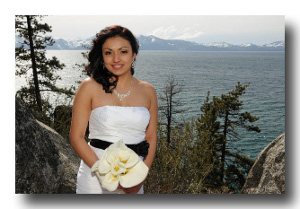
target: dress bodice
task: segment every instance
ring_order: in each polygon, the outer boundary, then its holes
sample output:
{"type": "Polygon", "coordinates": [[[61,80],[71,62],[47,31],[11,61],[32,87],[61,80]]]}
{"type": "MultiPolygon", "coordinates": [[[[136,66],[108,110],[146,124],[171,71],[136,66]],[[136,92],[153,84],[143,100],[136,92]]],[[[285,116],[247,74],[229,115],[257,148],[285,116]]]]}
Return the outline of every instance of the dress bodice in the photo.
{"type": "Polygon", "coordinates": [[[145,139],[145,132],[150,120],[150,113],[146,107],[135,107],[113,106],[102,106],[96,108],[92,110],[89,120],[89,139],[99,139],[107,141],[114,143],[123,138],[124,144],[137,144],[145,139]]]}

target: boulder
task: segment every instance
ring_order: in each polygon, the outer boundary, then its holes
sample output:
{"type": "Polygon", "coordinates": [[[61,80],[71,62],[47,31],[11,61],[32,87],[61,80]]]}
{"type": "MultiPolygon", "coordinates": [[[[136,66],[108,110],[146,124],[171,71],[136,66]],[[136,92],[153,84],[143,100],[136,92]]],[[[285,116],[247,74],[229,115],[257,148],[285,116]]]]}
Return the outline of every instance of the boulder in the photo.
{"type": "Polygon", "coordinates": [[[52,194],[75,193],[76,189],[76,177],[80,161],[80,159],[71,147],[67,139],[65,139],[52,129],[44,124],[38,121],[29,113],[24,104],[20,99],[16,98],[15,115],[15,192],[19,194],[52,194]]]}
{"type": "Polygon", "coordinates": [[[259,155],[257,159],[254,164],[250,170],[246,181],[240,193],[247,194],[283,194],[285,191],[285,134],[282,134],[269,144],[259,155]]]}

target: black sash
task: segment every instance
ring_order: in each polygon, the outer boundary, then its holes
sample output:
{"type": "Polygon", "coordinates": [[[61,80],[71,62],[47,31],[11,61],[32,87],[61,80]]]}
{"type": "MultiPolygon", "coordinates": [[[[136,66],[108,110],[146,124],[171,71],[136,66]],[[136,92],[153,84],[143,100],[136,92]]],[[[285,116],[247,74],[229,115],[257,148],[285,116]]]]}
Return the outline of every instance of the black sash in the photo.
{"type": "MultiPolygon", "coordinates": [[[[145,140],[138,144],[130,144],[128,145],[126,144],[127,147],[131,149],[139,155],[139,156],[146,157],[148,153],[149,143],[145,140]]],[[[113,143],[105,141],[98,139],[91,139],[90,141],[90,145],[97,148],[105,150],[106,148],[112,144],[113,143]]]]}

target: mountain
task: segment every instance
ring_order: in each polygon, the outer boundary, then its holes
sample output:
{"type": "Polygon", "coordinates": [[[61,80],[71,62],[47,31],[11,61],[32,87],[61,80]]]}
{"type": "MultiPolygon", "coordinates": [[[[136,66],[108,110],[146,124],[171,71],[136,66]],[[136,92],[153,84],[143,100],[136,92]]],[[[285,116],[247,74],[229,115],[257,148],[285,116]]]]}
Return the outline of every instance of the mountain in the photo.
{"type": "Polygon", "coordinates": [[[195,50],[202,50],[206,48],[194,42],[192,42],[181,40],[169,40],[161,39],[151,35],[152,36],[145,36],[141,35],[137,37],[137,38],[139,42],[141,50],[176,50],[180,51],[195,50]]]}
{"type": "MultiPolygon", "coordinates": [[[[199,43],[189,41],[179,40],[171,40],[163,39],[156,37],[152,35],[148,36],[141,35],[136,37],[139,42],[141,50],[160,50],[183,51],[285,51],[285,41],[278,41],[261,45],[261,46],[250,43],[246,43],[239,45],[230,44],[225,42],[199,43]]],[[[48,50],[84,50],[88,49],[90,45],[93,38],[83,39],[70,40],[60,39],[55,39],[55,44],[46,48],[48,50]]],[[[18,42],[20,42],[20,38],[16,37],[16,47],[19,46],[18,42]]]]}
{"type": "Polygon", "coordinates": [[[277,42],[273,42],[268,44],[266,44],[262,46],[268,47],[279,48],[283,47],[284,49],[285,45],[285,42],[281,41],[275,41],[277,42]]]}
{"type": "Polygon", "coordinates": [[[140,41],[139,42],[141,50],[165,50],[188,51],[285,51],[285,41],[279,41],[263,45],[264,46],[259,46],[251,43],[247,43],[239,45],[235,45],[224,42],[216,42],[199,44],[199,43],[181,40],[169,40],[161,39],[157,37],[153,36],[145,36],[141,35],[136,38],[140,41]]]}
{"type": "Polygon", "coordinates": [[[48,46],[47,49],[50,50],[79,50],[86,49],[82,46],[89,46],[90,44],[90,40],[86,39],[86,40],[79,39],[73,40],[55,39],[55,44],[52,46],[48,46]]]}

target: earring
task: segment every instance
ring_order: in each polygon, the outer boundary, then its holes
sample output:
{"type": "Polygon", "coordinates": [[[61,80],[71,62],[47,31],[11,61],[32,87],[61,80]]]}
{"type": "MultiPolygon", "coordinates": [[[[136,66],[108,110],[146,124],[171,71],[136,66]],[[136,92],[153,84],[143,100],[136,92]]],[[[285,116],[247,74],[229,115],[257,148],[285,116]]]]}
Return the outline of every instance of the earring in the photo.
{"type": "Polygon", "coordinates": [[[104,70],[106,66],[105,65],[103,61],[103,68],[104,70]]]}
{"type": "Polygon", "coordinates": [[[135,60],[133,60],[132,63],[131,67],[134,69],[135,67],[135,60]]]}

